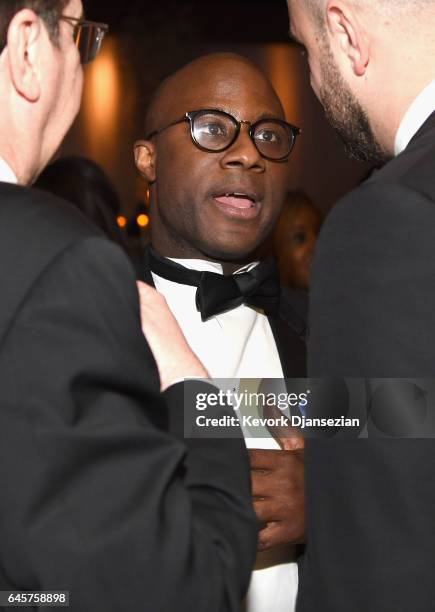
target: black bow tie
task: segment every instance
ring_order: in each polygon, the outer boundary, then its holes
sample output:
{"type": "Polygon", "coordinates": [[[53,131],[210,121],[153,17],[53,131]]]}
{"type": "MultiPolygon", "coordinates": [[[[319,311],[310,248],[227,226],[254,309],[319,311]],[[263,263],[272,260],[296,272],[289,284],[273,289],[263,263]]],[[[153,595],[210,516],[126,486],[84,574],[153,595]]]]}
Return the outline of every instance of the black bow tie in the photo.
{"type": "Polygon", "coordinates": [[[157,275],[171,281],[197,287],[196,296],[196,305],[201,314],[203,322],[210,317],[235,308],[242,304],[248,305],[263,310],[266,315],[276,316],[278,313],[280,293],[280,285],[278,273],[274,262],[271,258],[262,262],[250,271],[227,276],[212,272],[192,270],[160,256],[150,247],[148,253],[150,269],[157,275]]]}

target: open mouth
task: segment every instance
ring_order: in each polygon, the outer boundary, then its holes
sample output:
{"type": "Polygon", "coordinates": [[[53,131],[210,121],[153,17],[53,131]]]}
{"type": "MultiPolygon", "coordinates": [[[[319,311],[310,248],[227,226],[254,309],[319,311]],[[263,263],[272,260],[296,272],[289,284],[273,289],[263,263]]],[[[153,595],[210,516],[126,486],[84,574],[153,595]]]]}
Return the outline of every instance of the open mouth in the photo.
{"type": "Polygon", "coordinates": [[[251,208],[255,207],[255,199],[252,197],[244,193],[239,193],[230,193],[220,196],[215,196],[215,200],[220,203],[224,205],[230,206],[242,210],[251,208]]]}
{"type": "Polygon", "coordinates": [[[220,195],[215,195],[213,199],[219,210],[225,214],[225,215],[234,219],[246,219],[248,220],[257,217],[261,210],[261,206],[256,196],[243,192],[230,192],[220,195]]]}

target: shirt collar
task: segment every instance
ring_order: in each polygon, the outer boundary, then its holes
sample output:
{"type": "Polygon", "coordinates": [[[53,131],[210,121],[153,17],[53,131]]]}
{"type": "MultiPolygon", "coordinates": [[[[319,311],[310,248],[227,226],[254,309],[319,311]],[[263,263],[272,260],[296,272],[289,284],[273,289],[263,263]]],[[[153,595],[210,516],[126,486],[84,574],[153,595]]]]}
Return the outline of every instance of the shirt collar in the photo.
{"type": "MultiPolygon", "coordinates": [[[[223,274],[222,264],[218,263],[199,259],[184,259],[168,258],[176,263],[190,269],[200,271],[208,271],[220,274],[223,274]]],[[[240,268],[233,273],[236,274],[252,270],[260,262],[253,262],[240,268]]]]}
{"type": "Polygon", "coordinates": [[[427,85],[411,105],[405,114],[402,120],[396,135],[395,144],[395,156],[399,155],[403,151],[404,151],[413,137],[429,117],[435,110],[435,79],[428,85],[427,85]]]}
{"type": "Polygon", "coordinates": [[[15,174],[12,169],[0,155],[0,182],[10,183],[17,184],[18,180],[15,174]]]}

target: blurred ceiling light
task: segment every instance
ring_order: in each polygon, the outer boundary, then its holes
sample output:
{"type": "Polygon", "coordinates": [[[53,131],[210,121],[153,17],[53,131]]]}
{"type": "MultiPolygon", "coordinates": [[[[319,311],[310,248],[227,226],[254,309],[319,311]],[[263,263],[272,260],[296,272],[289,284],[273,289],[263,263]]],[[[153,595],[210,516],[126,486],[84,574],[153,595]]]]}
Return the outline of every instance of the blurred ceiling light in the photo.
{"type": "Polygon", "coordinates": [[[121,90],[119,80],[119,69],[117,63],[117,52],[116,40],[111,39],[104,42],[101,52],[95,61],[86,69],[83,107],[84,111],[86,134],[93,157],[100,160],[108,157],[117,144],[119,136],[118,125],[121,90]]]}
{"type": "Polygon", "coordinates": [[[142,228],[146,228],[149,224],[149,217],[145,214],[141,214],[139,215],[138,215],[136,220],[138,225],[142,228]]]}
{"type": "Polygon", "coordinates": [[[127,225],[127,218],[124,216],[121,215],[117,217],[117,223],[120,228],[125,228],[127,225]]]}

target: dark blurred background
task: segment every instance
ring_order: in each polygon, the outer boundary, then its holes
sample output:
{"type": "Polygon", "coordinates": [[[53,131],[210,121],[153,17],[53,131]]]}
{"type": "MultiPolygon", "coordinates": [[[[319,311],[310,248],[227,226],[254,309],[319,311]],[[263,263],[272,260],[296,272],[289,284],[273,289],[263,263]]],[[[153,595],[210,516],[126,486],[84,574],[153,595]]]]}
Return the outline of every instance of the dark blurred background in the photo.
{"type": "Polygon", "coordinates": [[[87,18],[110,23],[110,33],[97,60],[85,69],[86,77],[83,108],[62,149],[62,154],[75,154],[89,156],[103,167],[119,192],[124,214],[129,217],[134,216],[140,205],[146,202],[146,184],[137,177],[131,148],[135,139],[143,136],[143,121],[150,94],[163,78],[193,58],[208,52],[229,50],[246,55],[264,70],[274,85],[283,102],[288,120],[302,128],[303,132],[289,163],[289,189],[305,192],[321,210],[327,212],[338,198],[358,183],[369,172],[369,167],[346,159],[341,146],[325,119],[321,108],[310,88],[306,61],[299,49],[288,40],[288,18],[285,0],[223,0],[219,2],[203,0],[126,0],[122,1],[100,0],[84,0],[87,18]]]}

